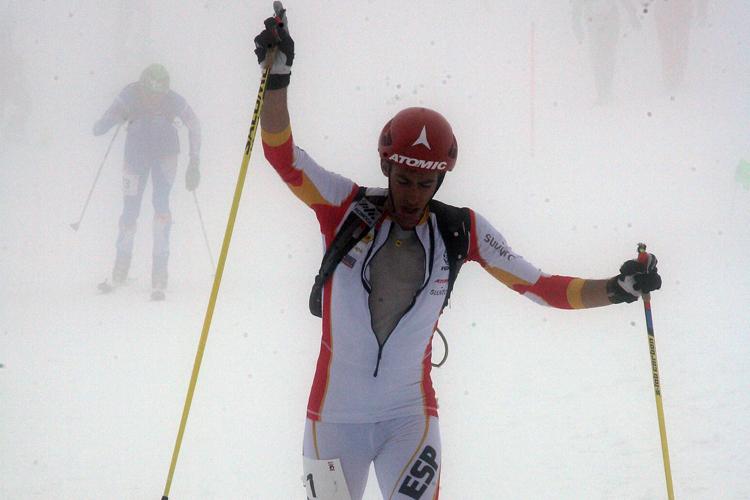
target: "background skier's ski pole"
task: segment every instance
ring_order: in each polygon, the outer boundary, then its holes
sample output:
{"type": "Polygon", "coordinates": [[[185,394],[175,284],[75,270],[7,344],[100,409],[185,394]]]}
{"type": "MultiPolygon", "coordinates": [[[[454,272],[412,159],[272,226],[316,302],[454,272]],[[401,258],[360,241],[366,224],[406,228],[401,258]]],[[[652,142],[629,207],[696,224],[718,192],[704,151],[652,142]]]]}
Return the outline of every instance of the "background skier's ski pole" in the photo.
{"type": "MultiPolygon", "coordinates": [[[[215,277],[205,316],[201,334],[187,393],[177,436],[173,451],[171,462],[162,500],[167,500],[171,486],[191,404],[204,351],[221,280],[242,192],[262,107],[266,87],[271,68],[270,63],[263,72],[261,80],[240,170],[237,181],[232,205],[230,211],[215,277]]],[[[273,61],[275,54],[270,52],[269,61],[273,61]]]]}
{"type": "Polygon", "coordinates": [[[216,269],[215,262],[213,256],[210,246],[205,227],[203,220],[202,213],[198,202],[197,195],[195,189],[192,192],[200,223],[204,239],[209,256],[211,263],[211,267],[215,275],[216,269]]]}
{"type": "Polygon", "coordinates": [[[91,187],[79,218],[76,222],[70,224],[70,227],[76,232],[79,228],[81,223],[88,206],[91,197],[109,153],[122,125],[122,121],[116,129],[108,146],[104,156],[98,169],[91,187]]]}
{"type": "MultiPolygon", "coordinates": [[[[648,337],[650,354],[658,420],[662,449],[663,460],[668,496],[669,500],[674,500],[674,496],[670,463],[663,406],[662,401],[655,341],[650,301],[650,294],[644,294],[642,298],[643,300],[648,337]]],[[[647,264],[648,256],[645,243],[638,243],[638,261],[644,264],[647,264]]]]}

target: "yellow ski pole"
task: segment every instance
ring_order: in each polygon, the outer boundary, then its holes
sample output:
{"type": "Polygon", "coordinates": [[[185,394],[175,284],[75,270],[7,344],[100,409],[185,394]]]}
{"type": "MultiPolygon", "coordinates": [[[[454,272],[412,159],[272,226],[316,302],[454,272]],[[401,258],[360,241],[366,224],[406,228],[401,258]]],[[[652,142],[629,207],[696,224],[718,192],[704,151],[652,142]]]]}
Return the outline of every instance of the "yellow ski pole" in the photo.
{"type": "MultiPolygon", "coordinates": [[[[162,500],[168,500],[169,493],[186,425],[205,348],[217,297],[222,277],[246,175],[262,107],[267,83],[271,68],[269,64],[263,72],[259,88],[250,128],[238,177],[233,200],[226,228],[217,268],[195,359],[177,436],[162,500]]],[[[274,54],[271,52],[269,60],[273,60],[274,54]]]]}
{"type": "MultiPolygon", "coordinates": [[[[644,306],[648,337],[652,369],[652,373],[660,435],[667,490],[669,500],[674,500],[674,495],[667,439],[664,412],[662,402],[654,332],[652,317],[651,313],[650,294],[644,294],[642,298],[644,306]]],[[[638,243],[638,261],[647,265],[648,255],[646,252],[646,245],[643,243],[638,243]]]]}

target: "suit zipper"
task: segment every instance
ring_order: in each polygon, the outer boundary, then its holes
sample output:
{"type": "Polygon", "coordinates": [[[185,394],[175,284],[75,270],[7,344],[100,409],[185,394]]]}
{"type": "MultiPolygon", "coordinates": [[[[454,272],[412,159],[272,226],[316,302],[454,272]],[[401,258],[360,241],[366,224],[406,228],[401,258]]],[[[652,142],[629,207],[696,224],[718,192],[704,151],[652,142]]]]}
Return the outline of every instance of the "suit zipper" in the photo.
{"type": "MultiPolygon", "coordinates": [[[[429,227],[430,247],[429,256],[426,252],[425,258],[430,260],[425,264],[428,266],[428,274],[427,278],[420,289],[415,293],[411,303],[405,312],[401,316],[392,330],[388,334],[382,344],[375,336],[378,343],[378,353],[373,377],[377,377],[382,356],[383,349],[385,344],[388,340],[393,332],[397,329],[401,321],[411,310],[414,306],[418,297],[429,283],[432,275],[434,256],[434,230],[431,219],[428,221],[429,227]]],[[[365,267],[375,256],[373,254],[372,259],[366,259],[363,265],[363,276],[365,267]]],[[[371,292],[371,287],[366,287],[368,294],[371,292]]],[[[372,314],[371,316],[371,329],[374,334],[374,329],[372,326],[372,314]]],[[[421,242],[421,239],[417,237],[424,250],[424,246],[421,242]]],[[[381,246],[378,251],[383,247],[381,246]]]]}

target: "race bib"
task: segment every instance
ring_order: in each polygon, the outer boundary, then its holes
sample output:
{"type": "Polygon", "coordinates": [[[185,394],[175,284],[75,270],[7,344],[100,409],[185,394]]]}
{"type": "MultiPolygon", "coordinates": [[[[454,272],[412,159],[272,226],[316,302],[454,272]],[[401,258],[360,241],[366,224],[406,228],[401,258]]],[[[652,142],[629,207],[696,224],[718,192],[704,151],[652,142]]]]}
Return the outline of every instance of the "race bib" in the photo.
{"type": "Polygon", "coordinates": [[[302,480],[307,492],[307,500],[351,500],[341,466],[339,459],[317,460],[306,457],[303,457],[303,467],[304,473],[302,480]]]}
{"type": "Polygon", "coordinates": [[[134,196],[138,194],[139,184],[140,180],[140,176],[136,174],[128,173],[123,173],[123,194],[126,196],[134,196]]]}

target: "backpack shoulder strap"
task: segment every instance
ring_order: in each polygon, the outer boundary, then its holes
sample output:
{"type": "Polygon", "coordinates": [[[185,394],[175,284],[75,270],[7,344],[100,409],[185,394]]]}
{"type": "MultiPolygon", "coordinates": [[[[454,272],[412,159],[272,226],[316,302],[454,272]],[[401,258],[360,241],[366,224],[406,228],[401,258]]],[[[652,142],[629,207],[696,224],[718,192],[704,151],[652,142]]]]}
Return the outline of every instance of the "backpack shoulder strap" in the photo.
{"type": "Polygon", "coordinates": [[[352,209],[344,221],[324,254],[321,265],[312,288],[309,300],[309,307],[312,314],[318,317],[322,317],[322,289],[343,258],[369,231],[375,225],[382,215],[383,197],[367,195],[367,187],[360,187],[352,203],[352,209]]]}
{"type": "Polygon", "coordinates": [[[460,208],[443,203],[436,200],[431,200],[429,206],[431,212],[435,213],[437,221],[438,229],[445,244],[449,267],[449,282],[443,305],[444,309],[447,305],[456,279],[461,267],[465,261],[469,250],[471,221],[469,209],[464,207],[460,208]]]}

